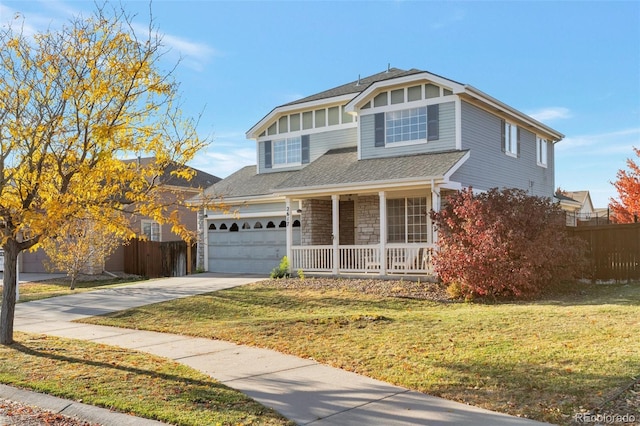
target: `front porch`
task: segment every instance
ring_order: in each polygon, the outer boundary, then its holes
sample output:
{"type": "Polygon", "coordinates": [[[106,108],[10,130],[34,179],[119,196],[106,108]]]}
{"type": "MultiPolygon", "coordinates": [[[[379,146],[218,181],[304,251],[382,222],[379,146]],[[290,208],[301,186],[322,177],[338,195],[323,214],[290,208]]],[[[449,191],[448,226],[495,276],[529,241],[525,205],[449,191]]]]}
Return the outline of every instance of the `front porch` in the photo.
{"type": "Polygon", "coordinates": [[[292,202],[301,207],[295,211],[300,214],[301,234],[300,244],[293,245],[291,228],[287,226],[287,254],[291,272],[298,272],[338,275],[405,276],[434,277],[433,256],[437,246],[437,236],[429,212],[440,208],[441,188],[432,181],[416,187],[402,187],[394,190],[340,194],[310,194],[305,197],[286,198],[287,221],[290,222],[292,202]]]}

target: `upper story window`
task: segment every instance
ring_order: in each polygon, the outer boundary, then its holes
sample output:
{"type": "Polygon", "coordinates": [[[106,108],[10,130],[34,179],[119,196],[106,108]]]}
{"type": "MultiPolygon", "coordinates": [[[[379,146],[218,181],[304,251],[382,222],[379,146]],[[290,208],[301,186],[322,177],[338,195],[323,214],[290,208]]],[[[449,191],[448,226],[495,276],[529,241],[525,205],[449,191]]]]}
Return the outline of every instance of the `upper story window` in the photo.
{"type": "Polygon", "coordinates": [[[375,147],[390,146],[397,143],[424,142],[439,139],[439,104],[432,105],[387,112],[375,114],[375,147]]]}
{"type": "Polygon", "coordinates": [[[386,144],[397,142],[409,141],[427,138],[427,107],[419,107],[398,111],[387,112],[385,117],[386,139],[386,144]]]}
{"type": "Polygon", "coordinates": [[[301,137],[293,137],[285,139],[273,141],[273,166],[292,164],[301,164],[301,137]]]}
{"type": "Polygon", "coordinates": [[[540,137],[536,137],[537,164],[543,167],[547,167],[548,157],[547,151],[548,147],[548,141],[540,137]]]}
{"type": "Polygon", "coordinates": [[[507,155],[514,156],[518,156],[519,146],[519,131],[518,126],[514,124],[503,120],[502,131],[502,149],[507,155]]]}

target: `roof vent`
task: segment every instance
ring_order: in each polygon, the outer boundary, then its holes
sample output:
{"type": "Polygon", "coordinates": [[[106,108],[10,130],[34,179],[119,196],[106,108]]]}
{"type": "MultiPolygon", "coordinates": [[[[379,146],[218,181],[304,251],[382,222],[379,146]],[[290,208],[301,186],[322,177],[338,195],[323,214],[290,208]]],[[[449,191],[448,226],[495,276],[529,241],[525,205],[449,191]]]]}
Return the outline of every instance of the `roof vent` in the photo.
{"type": "Polygon", "coordinates": [[[389,73],[390,71],[390,63],[388,63],[387,71],[385,72],[389,73]]]}
{"type": "Polygon", "coordinates": [[[358,75],[358,79],[356,85],[356,86],[360,86],[361,82],[360,84],[360,74],[358,75]]]}

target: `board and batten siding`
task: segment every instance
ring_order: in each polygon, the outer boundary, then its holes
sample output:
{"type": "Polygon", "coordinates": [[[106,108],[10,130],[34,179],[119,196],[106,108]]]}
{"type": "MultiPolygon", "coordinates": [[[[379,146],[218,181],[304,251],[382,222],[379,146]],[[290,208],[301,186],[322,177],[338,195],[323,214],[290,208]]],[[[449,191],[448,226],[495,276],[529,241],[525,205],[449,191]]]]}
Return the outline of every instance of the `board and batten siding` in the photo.
{"type": "Polygon", "coordinates": [[[364,159],[399,156],[423,153],[437,152],[455,150],[455,102],[446,102],[439,104],[439,138],[435,140],[416,143],[400,143],[379,147],[375,147],[375,114],[362,115],[360,118],[360,142],[361,158],[364,159]]]}
{"type": "MultiPolygon", "coordinates": [[[[354,127],[309,134],[310,163],[314,161],[328,151],[334,149],[352,147],[357,146],[357,129],[354,125],[354,127]]],[[[265,144],[263,140],[258,143],[258,173],[266,173],[293,170],[298,170],[305,165],[298,165],[290,167],[279,167],[265,168],[265,144]]],[[[271,140],[277,140],[281,138],[275,137],[271,140]]]]}
{"type": "Polygon", "coordinates": [[[554,157],[553,144],[548,143],[548,160],[547,167],[537,166],[536,145],[536,135],[520,126],[520,152],[517,158],[505,154],[502,150],[501,129],[502,123],[501,118],[468,103],[463,101],[461,107],[461,141],[463,150],[470,150],[470,157],[451,177],[452,181],[460,182],[465,187],[471,186],[479,190],[487,190],[493,188],[516,188],[526,190],[532,195],[548,197],[552,197],[554,192],[554,157]]]}

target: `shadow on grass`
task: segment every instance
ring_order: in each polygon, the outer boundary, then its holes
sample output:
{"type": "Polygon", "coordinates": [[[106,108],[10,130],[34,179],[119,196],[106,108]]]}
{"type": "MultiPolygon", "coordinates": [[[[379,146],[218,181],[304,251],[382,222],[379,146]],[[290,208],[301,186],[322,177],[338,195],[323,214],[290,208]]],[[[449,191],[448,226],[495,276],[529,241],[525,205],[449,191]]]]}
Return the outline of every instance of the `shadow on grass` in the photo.
{"type": "MultiPolygon", "coordinates": [[[[638,380],[630,379],[630,375],[625,373],[613,374],[577,371],[558,366],[552,367],[526,362],[519,363],[485,362],[475,361],[471,364],[460,362],[445,362],[435,364],[446,371],[448,377],[461,377],[462,381],[438,387],[437,394],[445,398],[454,396],[462,402],[516,415],[523,415],[537,420],[562,424],[568,424],[575,414],[586,411],[594,411],[638,380]]],[[[636,371],[640,371],[640,365],[635,365],[636,371]]]]}
{"type": "Polygon", "coordinates": [[[156,371],[121,365],[113,363],[91,360],[84,358],[77,358],[64,355],[50,353],[34,349],[17,342],[8,346],[26,355],[71,364],[80,364],[102,369],[116,370],[124,372],[156,378],[164,380],[199,386],[205,386],[209,387],[213,385],[216,388],[228,390],[228,387],[218,383],[198,380],[176,375],[158,372],[156,371]]]}

